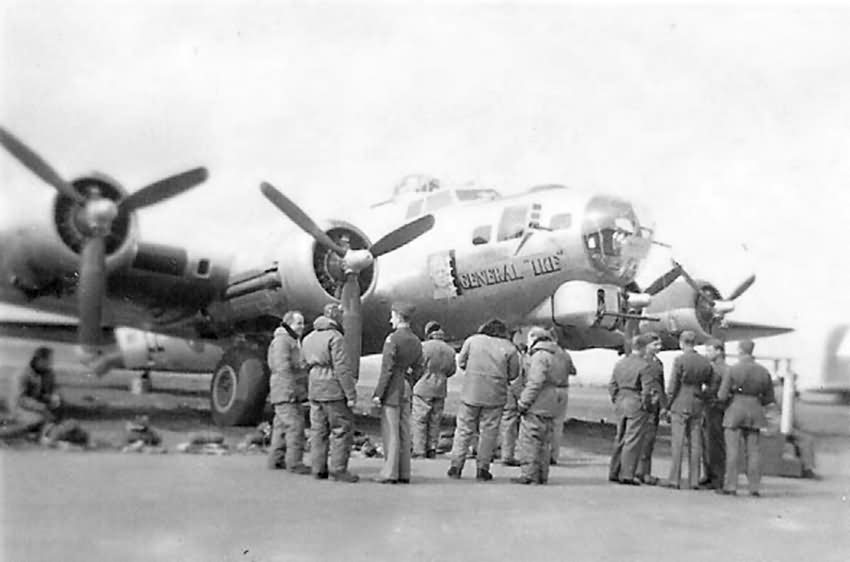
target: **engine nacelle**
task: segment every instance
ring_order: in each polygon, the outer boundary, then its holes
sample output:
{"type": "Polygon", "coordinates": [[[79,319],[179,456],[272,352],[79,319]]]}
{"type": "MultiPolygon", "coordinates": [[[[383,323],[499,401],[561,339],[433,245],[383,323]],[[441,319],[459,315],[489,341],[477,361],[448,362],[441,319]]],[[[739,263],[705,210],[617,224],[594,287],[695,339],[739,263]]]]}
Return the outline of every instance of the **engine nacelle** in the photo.
{"type": "MultiPolygon", "coordinates": [[[[280,248],[276,248],[269,261],[274,261],[276,266],[249,271],[231,280],[224,294],[224,302],[210,307],[210,314],[225,321],[219,325],[243,322],[252,324],[258,331],[268,331],[284,313],[291,308],[299,308],[309,319],[320,314],[324,305],[338,300],[345,277],[342,259],[332,251],[317,243],[307,234],[297,230],[289,233],[280,248]]],[[[341,221],[331,221],[320,225],[329,236],[343,247],[347,246],[354,250],[368,248],[371,244],[364,233],[349,223],[341,221]]],[[[360,272],[361,298],[368,298],[375,286],[377,265],[373,264],[360,272]]]]}
{"type": "Polygon", "coordinates": [[[116,328],[115,335],[121,354],[124,368],[129,369],[158,370],[176,372],[190,372],[211,373],[223,354],[222,348],[204,341],[192,341],[129,328],[116,328]]]}
{"type": "MultiPolygon", "coordinates": [[[[79,270],[80,255],[85,239],[81,205],[62,194],[53,197],[52,215],[40,215],[34,222],[31,214],[27,212],[26,225],[13,230],[11,250],[4,258],[14,277],[14,284],[23,291],[32,296],[60,293],[76,286],[79,270]]],[[[105,237],[106,259],[106,270],[110,271],[129,266],[135,256],[138,238],[138,224],[134,215],[122,210],[112,222],[109,234],[105,237]]],[[[80,178],[72,182],[72,186],[82,194],[93,188],[98,188],[102,196],[116,202],[126,196],[126,191],[116,182],[100,174],[80,178]]]]}
{"type": "MultiPolygon", "coordinates": [[[[650,305],[643,311],[646,316],[658,318],[658,321],[641,321],[640,326],[640,333],[657,332],[662,338],[664,349],[676,349],[678,345],[678,336],[685,330],[693,331],[697,336],[697,342],[703,342],[711,337],[712,326],[717,322],[715,311],[707,299],[699,297],[696,291],[685,281],[679,280],[654,296],[650,305]]],[[[702,292],[714,300],[720,300],[721,296],[718,290],[708,282],[697,279],[697,284],[702,292]]]]}

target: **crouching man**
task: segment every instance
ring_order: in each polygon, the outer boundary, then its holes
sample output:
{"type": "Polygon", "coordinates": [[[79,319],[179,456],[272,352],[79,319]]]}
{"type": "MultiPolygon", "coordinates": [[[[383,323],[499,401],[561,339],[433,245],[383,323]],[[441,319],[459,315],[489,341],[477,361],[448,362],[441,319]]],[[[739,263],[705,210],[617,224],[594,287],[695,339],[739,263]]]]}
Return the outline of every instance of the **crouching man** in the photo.
{"type": "Polygon", "coordinates": [[[567,385],[571,363],[565,352],[554,342],[549,332],[541,327],[535,327],[530,330],[528,337],[530,361],[526,384],[518,401],[518,409],[522,416],[519,435],[521,476],[512,478],[512,482],[523,484],[544,484],[548,481],[552,436],[555,418],[565,407],[565,396],[557,390],[567,385]]]}
{"type": "Polygon", "coordinates": [[[53,354],[51,349],[47,347],[39,347],[35,351],[29,363],[18,372],[12,380],[7,406],[9,413],[14,425],[12,430],[7,429],[5,433],[24,433],[41,429],[45,423],[55,421],[62,401],[56,389],[53,367],[53,354]]]}

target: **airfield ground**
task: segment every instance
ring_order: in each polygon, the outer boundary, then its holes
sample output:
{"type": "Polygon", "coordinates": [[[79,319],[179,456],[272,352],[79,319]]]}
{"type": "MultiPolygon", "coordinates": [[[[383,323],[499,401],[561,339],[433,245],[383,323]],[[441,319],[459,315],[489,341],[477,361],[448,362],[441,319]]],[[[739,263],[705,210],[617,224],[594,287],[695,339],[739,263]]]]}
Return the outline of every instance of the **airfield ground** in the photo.
{"type": "MultiPolygon", "coordinates": [[[[153,375],[154,392],[139,396],[127,391],[132,374],[118,372],[100,380],[64,369],[61,381],[73,416],[102,444],[120,445],[126,420],[146,413],[170,450],[166,455],[121,454],[110,448],[89,452],[64,452],[18,443],[0,450],[2,543],[2,560],[175,560],[196,561],[347,560],[691,560],[847,560],[850,549],[850,409],[840,406],[800,404],[800,425],[817,435],[819,481],[769,477],[763,482],[764,498],[722,497],[709,492],[623,487],[606,482],[606,465],[613,429],[598,421],[611,415],[604,388],[571,388],[569,415],[574,418],[567,424],[561,466],[553,467],[548,487],[525,487],[508,483],[517,470],[495,465],[493,483],[475,483],[470,465],[461,482],[446,479],[447,458],[414,461],[412,485],[384,486],[367,482],[347,485],[265,470],[262,455],[198,456],[177,453],[174,448],[190,431],[209,428],[208,376],[153,375]]],[[[351,469],[367,480],[379,471],[381,460],[354,456],[351,469]]],[[[0,384],[21,359],[16,346],[0,343],[4,364],[0,371],[0,384]]],[[[669,469],[669,431],[663,431],[656,452],[656,475],[669,469]]],[[[368,415],[369,372],[363,373],[358,410],[368,415]]],[[[375,437],[377,420],[360,414],[357,427],[375,437]]],[[[234,446],[251,428],[225,429],[226,442],[234,446]]]]}

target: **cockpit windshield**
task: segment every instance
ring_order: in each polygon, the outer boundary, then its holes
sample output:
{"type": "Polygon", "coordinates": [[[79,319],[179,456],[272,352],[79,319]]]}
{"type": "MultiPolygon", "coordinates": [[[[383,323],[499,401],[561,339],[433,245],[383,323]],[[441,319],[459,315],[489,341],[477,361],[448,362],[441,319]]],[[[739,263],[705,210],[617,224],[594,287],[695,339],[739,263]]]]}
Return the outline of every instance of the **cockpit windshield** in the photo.
{"type": "Polygon", "coordinates": [[[628,202],[610,197],[600,196],[592,199],[587,207],[583,225],[583,233],[586,251],[594,265],[598,268],[617,277],[620,281],[627,281],[633,278],[642,260],[647,256],[652,235],[652,231],[640,225],[638,218],[633,208],[628,202]]]}

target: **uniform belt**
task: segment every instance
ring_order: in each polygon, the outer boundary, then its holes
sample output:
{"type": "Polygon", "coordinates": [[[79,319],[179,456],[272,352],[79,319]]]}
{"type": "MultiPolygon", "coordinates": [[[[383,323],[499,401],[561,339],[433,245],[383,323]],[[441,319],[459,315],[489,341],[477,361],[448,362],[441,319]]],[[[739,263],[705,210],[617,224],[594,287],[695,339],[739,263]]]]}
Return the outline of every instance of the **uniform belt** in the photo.
{"type": "Polygon", "coordinates": [[[755,393],[755,394],[747,392],[746,392],[741,388],[737,388],[733,390],[733,394],[736,394],[744,396],[750,396],[755,397],[759,396],[760,393],[755,393]]]}

